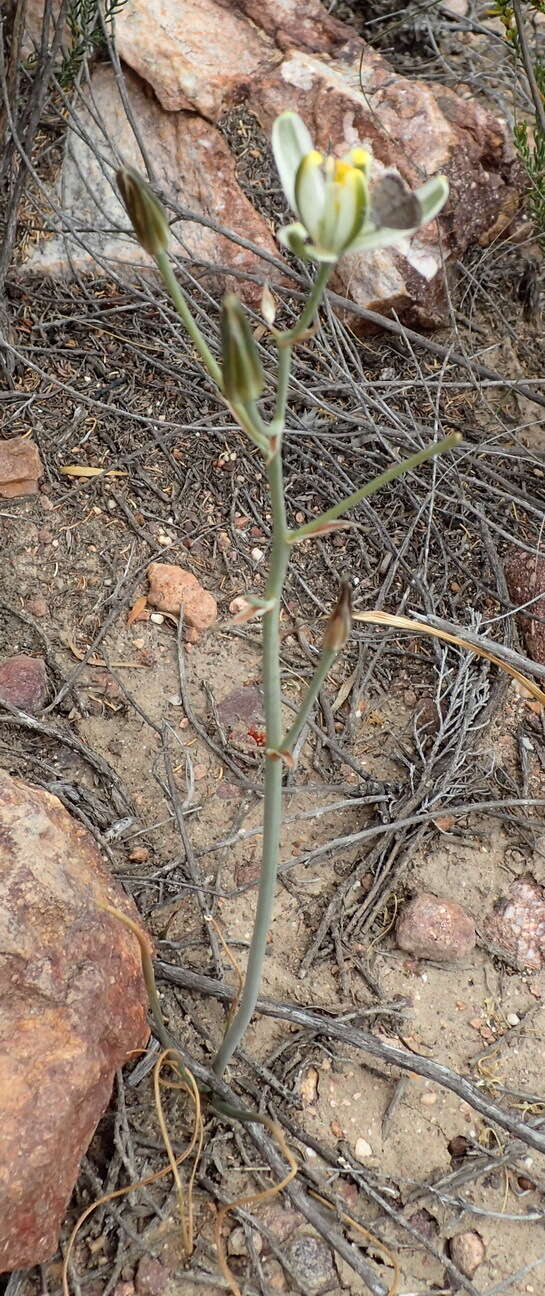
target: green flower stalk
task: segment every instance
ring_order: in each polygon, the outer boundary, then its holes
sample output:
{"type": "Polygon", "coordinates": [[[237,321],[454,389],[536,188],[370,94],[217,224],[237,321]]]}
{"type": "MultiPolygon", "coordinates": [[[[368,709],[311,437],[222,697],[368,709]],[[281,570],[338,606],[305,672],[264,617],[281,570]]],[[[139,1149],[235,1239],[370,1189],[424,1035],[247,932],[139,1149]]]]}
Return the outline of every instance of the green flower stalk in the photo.
{"type": "Polygon", "coordinates": [[[138,240],[155,261],[172,302],[215,386],[240,426],[262,454],[269,488],[272,528],[269,574],[263,596],[249,595],[241,620],[253,615],[263,620],[263,685],[266,726],[262,865],[254,926],[244,985],[237,1010],[227,1029],[213,1064],[221,1078],[252,1018],[259,992],[275,896],[282,817],[282,784],[285,765],[293,764],[293,750],[330,668],[348,640],[351,627],[350,586],[344,585],[326,627],[320,657],[290,730],[283,731],[280,655],[280,607],[293,544],[336,530],[343,515],[397,477],[457,444],[460,439],[456,434],[390,466],[382,474],[295,531],[288,530],[282,464],[282,451],[293,349],[313,324],[332,270],[343,255],[383,247],[405,240],[438,214],[448,197],[448,181],[439,175],[413,192],[395,171],[385,171],[372,183],[372,155],[358,145],[342,158],[324,158],[315,147],[304,123],[292,112],[283,112],[273,125],[273,151],[284,192],[297,220],[278,233],[281,243],[298,256],[319,263],[315,279],[296,325],[285,333],[274,329],[275,304],[269,289],[264,290],[262,308],[277,349],[277,386],[273,419],[266,425],[257,404],[265,389],[265,378],[250,323],[240,301],[231,293],[224,298],[221,319],[222,365],[215,359],[194,318],[168,259],[168,221],[150,186],[129,167],[118,173],[119,190],[138,240]]]}

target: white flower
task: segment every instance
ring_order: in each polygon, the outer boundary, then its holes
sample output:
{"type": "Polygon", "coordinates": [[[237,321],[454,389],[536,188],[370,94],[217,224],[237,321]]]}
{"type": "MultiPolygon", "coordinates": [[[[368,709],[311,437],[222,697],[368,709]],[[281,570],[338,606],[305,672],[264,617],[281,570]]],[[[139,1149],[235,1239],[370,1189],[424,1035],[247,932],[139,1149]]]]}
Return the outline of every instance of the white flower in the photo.
{"type": "Polygon", "coordinates": [[[444,176],[435,177],[413,192],[395,171],[387,171],[369,194],[368,179],[372,155],[358,146],[342,159],[322,156],[314,147],[308,130],[297,114],[287,110],[275,120],[272,133],[273,151],[284,193],[298,220],[279,231],[279,240],[297,255],[319,261],[335,263],[343,253],[371,250],[399,242],[436,216],[448,198],[448,182],[444,176]]]}

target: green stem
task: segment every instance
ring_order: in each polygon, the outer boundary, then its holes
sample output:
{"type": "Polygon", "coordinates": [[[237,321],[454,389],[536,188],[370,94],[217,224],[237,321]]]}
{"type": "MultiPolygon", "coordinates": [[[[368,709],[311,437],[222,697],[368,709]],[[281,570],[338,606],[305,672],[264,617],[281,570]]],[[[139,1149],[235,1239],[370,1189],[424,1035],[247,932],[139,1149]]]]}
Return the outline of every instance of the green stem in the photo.
{"type": "Polygon", "coordinates": [[[460,443],[462,437],[456,433],[438,442],[429,445],[402,462],[393,465],[371,481],[337,504],[333,506],[318,517],[294,531],[288,532],[288,543],[293,544],[312,536],[318,527],[337,519],[359,504],[365,498],[371,496],[387,484],[431,458],[443,453],[460,443]]]}
{"type": "Polygon", "coordinates": [[[232,404],[225,402],[240,426],[263,454],[267,454],[268,442],[268,431],[254,403],[245,405],[240,403],[232,404]]]}
{"type": "Polygon", "coordinates": [[[174,274],[170,261],[166,252],[162,251],[157,254],[155,260],[164,284],[178,314],[184,324],[207,371],[221,392],[223,387],[221,369],[209,348],[191,312],[185,297],[174,274]]]}
{"type": "Polygon", "coordinates": [[[283,430],[285,422],[287,400],[292,358],[292,346],[279,346],[278,355],[278,368],[277,391],[274,417],[270,426],[270,431],[283,430]]]}
{"type": "MultiPolygon", "coordinates": [[[[283,766],[281,760],[270,753],[266,759],[262,864],[254,927],[248,960],[245,982],[236,1014],[227,1030],[213,1065],[214,1073],[221,1078],[251,1020],[259,993],[276,889],[282,808],[282,786],[283,766]]],[[[270,572],[264,597],[275,601],[273,606],[263,619],[263,673],[267,747],[268,752],[277,751],[282,737],[280,656],[279,626],[282,591],[289,558],[289,550],[286,540],[286,522],[281,454],[280,447],[267,466],[273,524],[273,536],[270,572]]]]}
{"type": "Polygon", "coordinates": [[[312,323],[321,300],[326,286],[334,268],[334,263],[321,263],[320,267],[307,302],[294,328],[278,336],[277,343],[280,349],[292,346],[312,323]]]}
{"type": "Polygon", "coordinates": [[[321,655],[300,708],[291,727],[281,742],[280,751],[284,753],[291,753],[300,734],[309,716],[324,681],[337,655],[337,650],[325,649],[321,655]]]}

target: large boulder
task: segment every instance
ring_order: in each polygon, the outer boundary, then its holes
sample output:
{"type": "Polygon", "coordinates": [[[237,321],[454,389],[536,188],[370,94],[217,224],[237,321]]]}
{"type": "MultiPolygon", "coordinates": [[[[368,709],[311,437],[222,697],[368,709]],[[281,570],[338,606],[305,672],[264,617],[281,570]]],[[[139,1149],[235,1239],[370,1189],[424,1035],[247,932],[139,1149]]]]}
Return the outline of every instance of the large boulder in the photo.
{"type": "MultiPolygon", "coordinates": [[[[115,185],[114,172],[121,162],[144,171],[140,150],[119,95],[113,70],[104,64],[96,69],[92,78],[92,108],[80,109],[80,131],[69,133],[64,164],[59,184],[59,197],[74,233],[70,229],[34,247],[24,266],[26,271],[62,278],[77,273],[101,273],[112,268],[119,274],[133,278],[151,266],[150,257],[135,241],[115,185]],[[89,231],[77,237],[78,229],[89,231]]],[[[278,251],[267,225],[243,193],[236,180],[234,160],[220,131],[195,112],[166,112],[136,76],[127,73],[126,89],[133,120],[153,162],[157,185],[165,197],[243,235],[270,254],[278,251]]],[[[172,248],[206,265],[230,267],[239,273],[263,271],[259,257],[205,225],[182,219],[172,226],[172,248]]],[[[245,297],[250,298],[261,290],[247,283],[245,297]]]]}
{"type": "MultiPolygon", "coordinates": [[[[128,78],[128,92],[134,123],[153,162],[156,182],[165,196],[278,256],[268,223],[241,191],[226,138],[216,127],[242,105],[268,135],[275,116],[288,107],[300,112],[320,148],[342,153],[358,142],[371,147],[375,158],[374,179],[392,166],[414,186],[438,171],[448,174],[452,195],[441,218],[395,248],[345,258],[332,285],[365,307],[430,323],[444,307],[445,264],[456,261],[473,241],[487,242],[510,223],[518,203],[516,162],[503,125],[467,94],[401,76],[348,25],[330,16],[319,0],[130,0],[116,15],[115,36],[118,53],[134,74],[128,78]]],[[[150,262],[129,236],[111,235],[112,226],[127,230],[127,221],[112,187],[113,139],[117,158],[143,168],[113,74],[101,66],[92,75],[90,109],[81,110],[82,131],[71,133],[60,184],[63,207],[76,228],[97,228],[100,236],[86,235],[87,253],[72,236],[65,247],[60,237],[33,251],[26,268],[56,273],[63,269],[91,270],[93,253],[119,267],[150,262]]],[[[270,267],[211,227],[179,222],[182,251],[201,261],[270,274],[270,267]]],[[[256,206],[262,206],[264,173],[267,188],[267,156],[261,156],[255,190],[256,206]]],[[[241,292],[255,302],[258,290],[247,283],[241,292]]]]}
{"type": "Polygon", "coordinates": [[[56,1251],[59,1228],[85,1151],[110,1098],[115,1071],[148,1042],[147,999],[142,976],[138,941],[121,923],[98,907],[105,902],[136,919],[134,906],[110,876],[91,837],[64,809],[56,797],[0,771],[0,1162],[0,1271],[24,1268],[46,1260],[56,1251]]]}

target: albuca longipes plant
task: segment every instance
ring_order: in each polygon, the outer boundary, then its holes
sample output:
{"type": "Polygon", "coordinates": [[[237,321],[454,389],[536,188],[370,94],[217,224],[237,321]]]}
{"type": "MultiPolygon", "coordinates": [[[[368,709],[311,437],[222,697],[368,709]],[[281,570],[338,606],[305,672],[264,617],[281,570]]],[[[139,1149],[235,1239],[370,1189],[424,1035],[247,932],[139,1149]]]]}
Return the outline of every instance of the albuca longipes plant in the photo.
{"type": "Polygon", "coordinates": [[[262,863],[254,926],[243,988],[236,1012],[229,1024],[212,1066],[221,1079],[251,1019],[258,998],[275,894],[282,815],[282,782],[284,768],[293,763],[292,752],[331,665],[347,641],[351,627],[350,587],[344,586],[327,625],[318,663],[292,726],[285,731],[282,714],[279,623],[282,594],[293,546],[305,539],[324,535],[346,524],[340,519],[387,483],[457,444],[457,435],[433,443],[390,468],[306,524],[292,530],[287,523],[282,457],[293,350],[297,343],[310,335],[331,273],[342,256],[356,252],[363,253],[401,242],[439,214],[448,196],[447,179],[438,175],[413,192],[395,171],[387,171],[370,185],[371,155],[364,147],[355,147],[345,157],[324,157],[316,149],[305,125],[296,114],[287,110],[275,120],[272,135],[273,152],[282,187],[296,219],[278,233],[279,240],[295,257],[316,263],[316,275],[296,325],[285,332],[275,328],[274,302],[270,290],[264,289],[262,309],[278,357],[274,415],[267,423],[258,406],[265,389],[265,377],[249,318],[238,297],[229,293],[223,301],[221,321],[221,364],[212,354],[176,278],[168,255],[169,227],[165,212],[149,184],[129,167],[116,175],[120,193],[139,243],[154,260],[172,302],[189,335],[205,370],[240,427],[262,454],[267,474],[273,532],[264,596],[247,595],[245,617],[262,619],[263,668],[262,673],[266,723],[262,863]]]}

